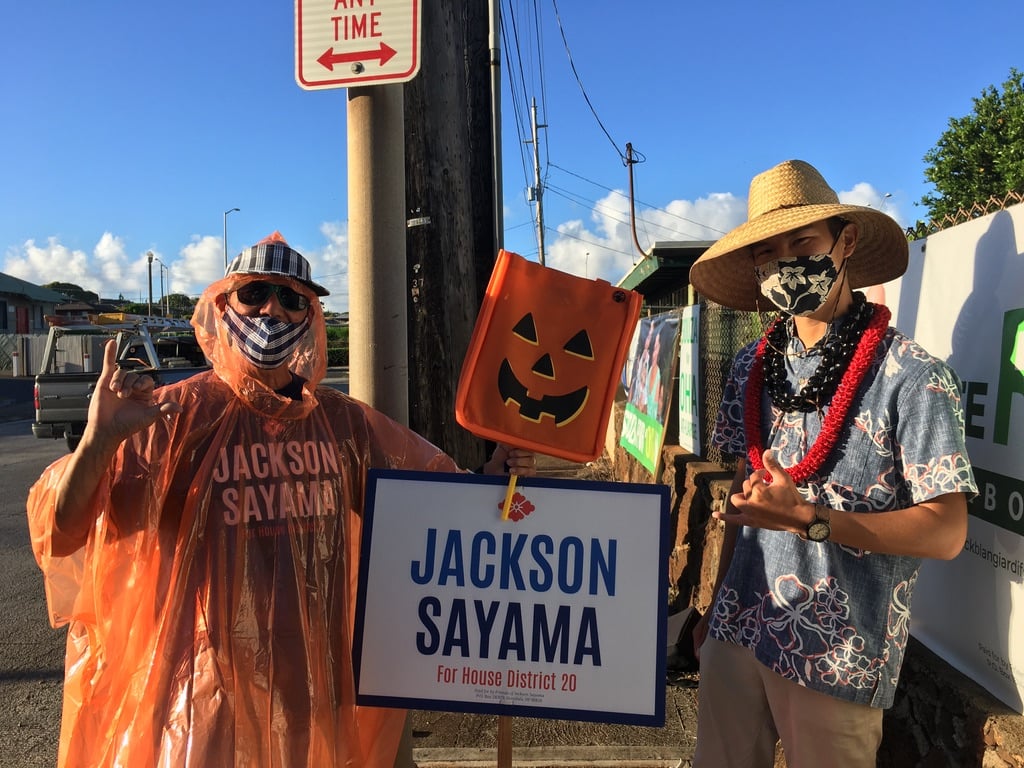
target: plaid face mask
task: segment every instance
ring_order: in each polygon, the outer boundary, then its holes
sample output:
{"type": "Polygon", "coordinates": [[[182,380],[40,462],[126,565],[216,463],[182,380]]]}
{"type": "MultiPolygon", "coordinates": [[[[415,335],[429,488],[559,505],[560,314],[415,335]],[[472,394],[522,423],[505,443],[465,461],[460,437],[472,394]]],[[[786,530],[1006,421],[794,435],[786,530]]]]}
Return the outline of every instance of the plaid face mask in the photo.
{"type": "Polygon", "coordinates": [[[224,318],[231,337],[236,346],[246,359],[258,368],[265,369],[276,368],[286,361],[308,330],[310,323],[309,315],[300,323],[290,323],[266,316],[246,316],[238,314],[229,305],[225,312],[224,318]]]}

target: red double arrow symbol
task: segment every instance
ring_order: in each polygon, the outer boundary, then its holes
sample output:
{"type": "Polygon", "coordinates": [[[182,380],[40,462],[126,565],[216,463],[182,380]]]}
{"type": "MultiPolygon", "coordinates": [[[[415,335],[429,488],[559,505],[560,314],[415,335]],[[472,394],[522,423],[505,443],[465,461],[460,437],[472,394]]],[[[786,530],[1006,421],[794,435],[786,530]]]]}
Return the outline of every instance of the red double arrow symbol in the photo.
{"type": "Polygon", "coordinates": [[[394,49],[382,42],[381,42],[378,50],[370,50],[345,53],[334,53],[333,47],[329,48],[316,60],[329,71],[333,71],[334,65],[350,62],[364,61],[370,59],[379,59],[379,65],[383,65],[391,59],[396,53],[394,49]]]}

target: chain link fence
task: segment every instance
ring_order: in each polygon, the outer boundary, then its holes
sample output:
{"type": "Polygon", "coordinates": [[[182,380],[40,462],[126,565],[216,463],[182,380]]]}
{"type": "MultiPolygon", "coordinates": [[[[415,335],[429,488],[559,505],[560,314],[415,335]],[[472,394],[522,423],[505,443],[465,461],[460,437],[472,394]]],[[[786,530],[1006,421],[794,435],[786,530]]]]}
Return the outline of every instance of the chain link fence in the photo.
{"type": "Polygon", "coordinates": [[[14,335],[0,335],[0,371],[11,371],[13,367],[13,356],[18,347],[18,337],[14,335]]]}
{"type": "Polygon", "coordinates": [[[773,315],[738,311],[703,299],[700,303],[701,318],[699,346],[701,351],[700,364],[701,387],[700,392],[699,417],[702,428],[701,442],[705,458],[730,469],[735,468],[735,458],[724,455],[710,440],[734,357],[740,349],[761,336],[773,315]]]}

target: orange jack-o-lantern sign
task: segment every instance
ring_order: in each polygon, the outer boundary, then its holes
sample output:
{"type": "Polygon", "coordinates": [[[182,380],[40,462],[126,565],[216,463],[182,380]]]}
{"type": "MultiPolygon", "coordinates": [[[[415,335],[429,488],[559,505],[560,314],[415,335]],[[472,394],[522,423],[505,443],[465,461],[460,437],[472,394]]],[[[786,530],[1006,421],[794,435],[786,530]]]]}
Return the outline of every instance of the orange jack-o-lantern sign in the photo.
{"type": "MultiPolygon", "coordinates": [[[[510,360],[506,358],[501,361],[498,373],[498,390],[507,407],[512,404],[518,405],[520,417],[537,423],[545,416],[552,417],[556,426],[560,427],[573,421],[583,411],[588,399],[590,388],[587,382],[574,389],[563,394],[545,394],[538,398],[529,396],[529,387],[523,384],[516,375],[510,360]]],[[[578,361],[594,362],[593,348],[587,329],[581,329],[565,342],[561,349],[565,357],[558,367],[558,374],[551,350],[540,352],[536,324],[532,313],[526,313],[512,330],[513,336],[538,350],[539,355],[530,368],[531,374],[551,382],[576,379],[571,373],[578,368],[578,361]]],[[[588,382],[594,372],[588,370],[582,378],[588,382]]]]}
{"type": "Polygon", "coordinates": [[[640,295],[599,280],[587,280],[536,264],[508,251],[500,251],[464,363],[456,400],[456,415],[460,424],[482,437],[578,461],[589,461],[600,454],[618,379],[640,309],[640,295]]]}

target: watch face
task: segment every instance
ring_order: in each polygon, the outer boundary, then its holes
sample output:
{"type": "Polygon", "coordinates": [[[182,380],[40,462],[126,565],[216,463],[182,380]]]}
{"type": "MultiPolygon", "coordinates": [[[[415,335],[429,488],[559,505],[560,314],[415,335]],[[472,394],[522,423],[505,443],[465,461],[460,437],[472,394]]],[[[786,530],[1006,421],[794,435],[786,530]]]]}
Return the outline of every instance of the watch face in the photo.
{"type": "Polygon", "coordinates": [[[830,535],[830,525],[826,522],[822,520],[816,520],[807,527],[807,538],[812,541],[819,542],[827,540],[830,535]]]}

